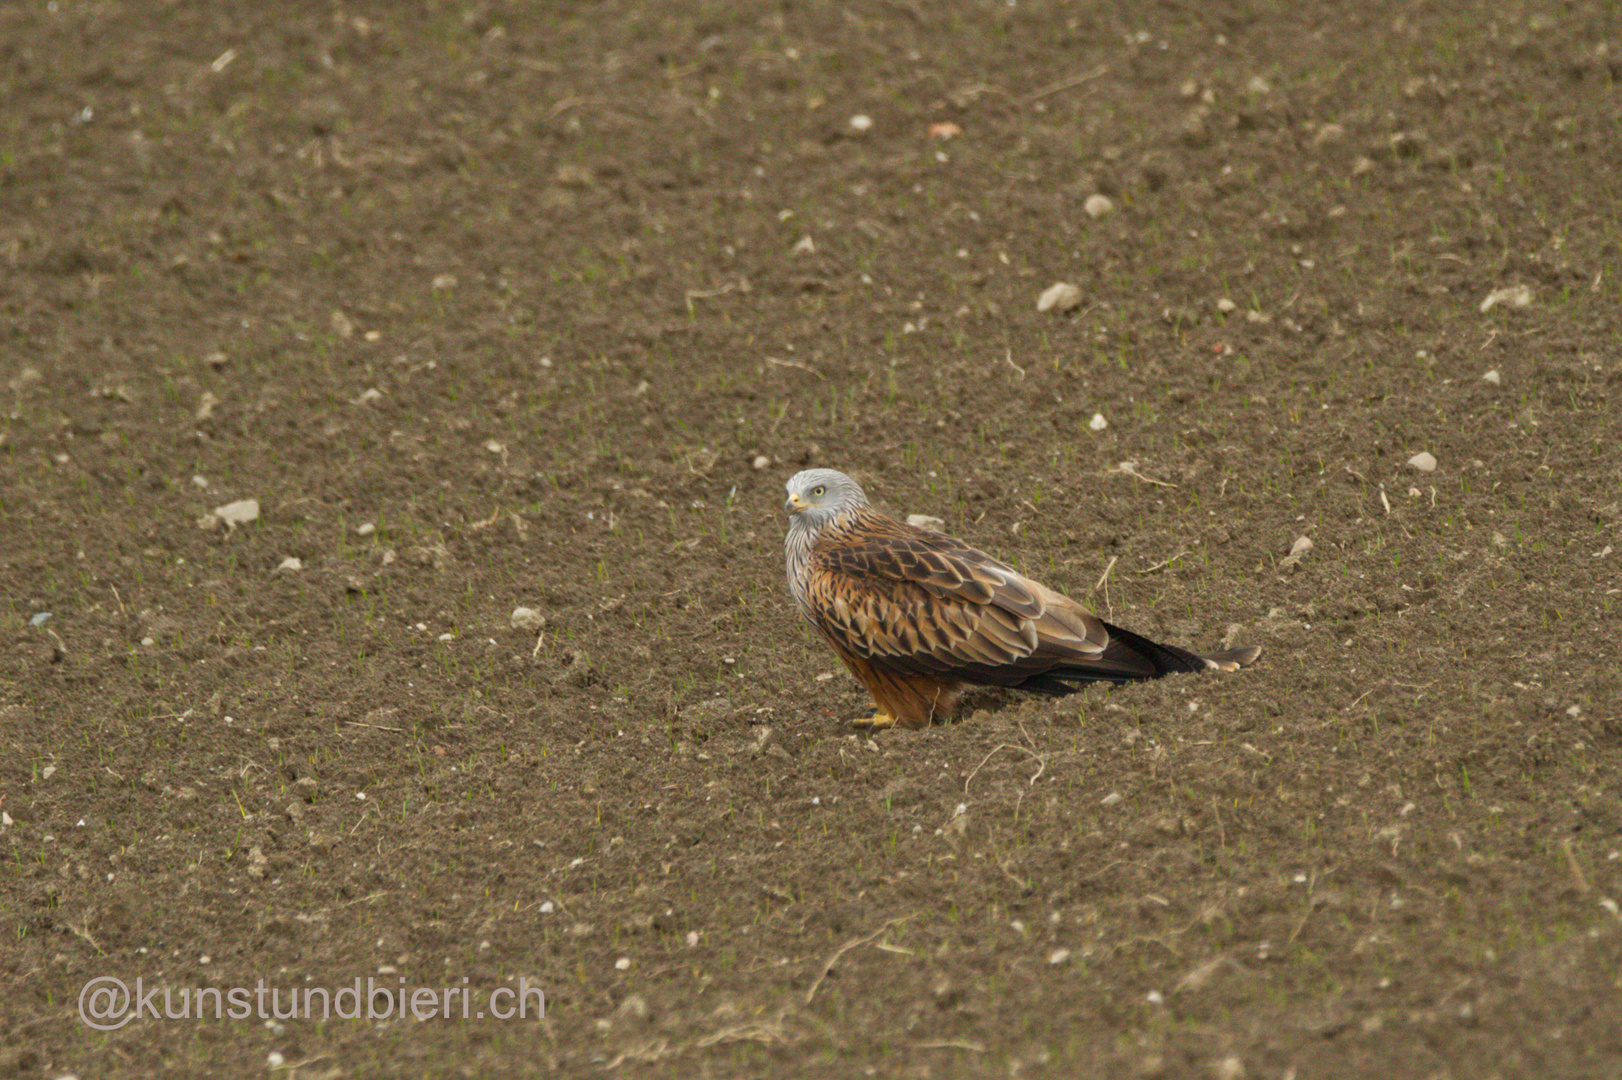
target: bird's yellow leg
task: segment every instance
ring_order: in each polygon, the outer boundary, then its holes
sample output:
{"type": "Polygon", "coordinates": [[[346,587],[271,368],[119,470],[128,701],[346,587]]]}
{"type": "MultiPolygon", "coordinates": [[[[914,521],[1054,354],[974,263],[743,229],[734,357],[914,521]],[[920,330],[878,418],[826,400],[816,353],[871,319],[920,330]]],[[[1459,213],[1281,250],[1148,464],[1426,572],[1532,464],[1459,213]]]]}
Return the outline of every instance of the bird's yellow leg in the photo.
{"type": "Polygon", "coordinates": [[[875,710],[868,716],[854,718],[851,722],[853,727],[870,730],[881,730],[895,726],[897,722],[894,716],[886,712],[875,710]]]}

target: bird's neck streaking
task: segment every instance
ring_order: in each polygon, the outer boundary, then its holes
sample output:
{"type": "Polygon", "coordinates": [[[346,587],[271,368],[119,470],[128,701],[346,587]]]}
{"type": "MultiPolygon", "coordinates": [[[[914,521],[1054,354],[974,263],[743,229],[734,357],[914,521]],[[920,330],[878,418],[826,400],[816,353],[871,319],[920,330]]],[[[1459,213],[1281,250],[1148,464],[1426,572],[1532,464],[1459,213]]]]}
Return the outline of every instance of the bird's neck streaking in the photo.
{"type": "Polygon", "coordinates": [[[791,515],[785,541],[786,570],[788,583],[798,606],[809,617],[811,613],[809,598],[810,563],[813,552],[819,541],[842,534],[857,524],[866,507],[845,507],[820,523],[811,519],[805,514],[791,515]]]}

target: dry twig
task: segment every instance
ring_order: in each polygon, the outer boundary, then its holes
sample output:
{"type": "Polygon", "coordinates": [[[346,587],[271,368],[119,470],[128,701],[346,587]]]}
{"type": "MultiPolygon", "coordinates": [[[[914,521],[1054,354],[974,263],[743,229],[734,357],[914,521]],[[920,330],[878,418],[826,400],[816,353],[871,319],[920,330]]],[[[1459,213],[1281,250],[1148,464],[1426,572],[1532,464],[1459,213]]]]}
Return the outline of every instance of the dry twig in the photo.
{"type": "Polygon", "coordinates": [[[852,949],[871,942],[883,935],[891,926],[904,921],[911,916],[900,916],[888,920],[872,933],[846,942],[833,952],[825,962],[820,973],[808,989],[805,996],[805,1004],[810,1005],[823,982],[843,955],[852,949]]]}
{"type": "Polygon", "coordinates": [[[1045,757],[1026,747],[1015,744],[1002,743],[993,748],[971,772],[964,782],[964,795],[968,794],[969,785],[980,770],[998,751],[1005,749],[1017,750],[1036,759],[1039,765],[1037,772],[1031,777],[1029,783],[1033,785],[1045,770],[1045,757]]]}

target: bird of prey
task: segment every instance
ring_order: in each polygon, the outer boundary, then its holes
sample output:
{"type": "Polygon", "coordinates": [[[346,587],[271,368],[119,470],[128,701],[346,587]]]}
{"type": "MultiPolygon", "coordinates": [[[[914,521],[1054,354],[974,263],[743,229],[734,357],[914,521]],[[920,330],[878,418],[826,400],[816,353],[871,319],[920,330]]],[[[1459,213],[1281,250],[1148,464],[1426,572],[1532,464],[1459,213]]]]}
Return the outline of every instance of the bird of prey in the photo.
{"type": "Polygon", "coordinates": [[[858,726],[919,728],[951,713],[961,692],[969,685],[999,686],[1052,695],[1068,694],[1095,680],[1118,683],[1210,669],[1232,671],[1255,660],[1261,650],[1249,646],[1204,655],[1154,642],[1105,622],[1076,603],[960,540],[899,522],[873,509],[861,487],[851,477],[833,470],[812,468],[787,481],[788,529],[785,546],[788,583],[800,611],[872,695],[877,712],[858,726]]]}

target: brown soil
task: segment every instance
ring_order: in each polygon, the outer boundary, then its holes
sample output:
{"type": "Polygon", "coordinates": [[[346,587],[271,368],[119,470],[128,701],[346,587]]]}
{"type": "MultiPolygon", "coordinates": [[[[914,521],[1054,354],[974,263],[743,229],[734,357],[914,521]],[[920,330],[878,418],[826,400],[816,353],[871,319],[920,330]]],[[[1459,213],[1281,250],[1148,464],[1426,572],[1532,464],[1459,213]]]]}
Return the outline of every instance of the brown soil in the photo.
{"type": "Polygon", "coordinates": [[[1622,41],[1612,5],[886,3],[881,5],[153,4],[60,0],[0,8],[1,589],[6,626],[0,685],[0,1076],[397,1075],[1491,1077],[1613,1076],[1622,1057],[1621,803],[1622,359],[1616,342],[1622,283],[1622,41]],[[924,514],[1132,629],[1184,646],[1263,645],[1257,667],[1049,699],[989,697],[958,723],[867,738],[844,724],[866,701],[796,617],[781,579],[782,480],[807,463],[847,469],[893,512],[924,514]],[[103,1034],[80,1019],[80,990],[97,975],[172,987],[467,986],[475,1011],[524,976],[546,992],[545,1020],[138,1020],[103,1034]],[[1057,280],[1080,286],[1076,309],[1038,313],[1036,297],[1057,280]],[[252,497],[259,520],[204,529],[212,508],[252,497]],[[509,625],[518,605],[545,615],[541,633],[509,625]]]}

